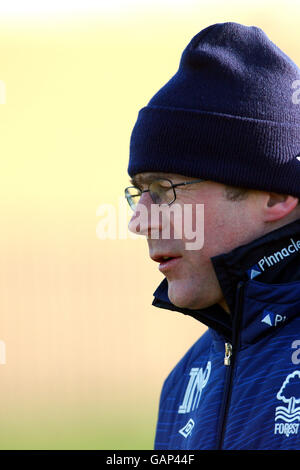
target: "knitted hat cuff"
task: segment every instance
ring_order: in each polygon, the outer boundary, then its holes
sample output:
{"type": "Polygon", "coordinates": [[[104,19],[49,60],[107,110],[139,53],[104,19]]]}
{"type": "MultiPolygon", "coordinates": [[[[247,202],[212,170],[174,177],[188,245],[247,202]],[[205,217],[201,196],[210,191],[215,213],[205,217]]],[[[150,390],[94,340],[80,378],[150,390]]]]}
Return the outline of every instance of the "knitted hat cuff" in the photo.
{"type": "Polygon", "coordinates": [[[130,146],[130,160],[128,170],[130,176],[143,172],[165,172],[206,179],[237,186],[294,195],[300,198],[300,161],[296,158],[300,153],[300,139],[299,124],[266,120],[198,110],[149,105],[141,109],[131,135],[130,146]]]}

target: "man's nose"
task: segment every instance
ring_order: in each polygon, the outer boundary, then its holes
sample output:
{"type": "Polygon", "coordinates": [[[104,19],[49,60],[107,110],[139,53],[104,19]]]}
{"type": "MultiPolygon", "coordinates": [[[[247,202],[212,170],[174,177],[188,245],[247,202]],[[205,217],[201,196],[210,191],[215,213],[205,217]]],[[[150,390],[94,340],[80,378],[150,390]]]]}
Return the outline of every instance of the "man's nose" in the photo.
{"type": "Polygon", "coordinates": [[[147,238],[151,238],[151,230],[160,231],[159,221],[151,221],[151,206],[153,206],[153,202],[149,193],[150,192],[144,192],[141,196],[137,206],[130,220],[128,225],[128,229],[133,233],[146,236],[147,238]]]}

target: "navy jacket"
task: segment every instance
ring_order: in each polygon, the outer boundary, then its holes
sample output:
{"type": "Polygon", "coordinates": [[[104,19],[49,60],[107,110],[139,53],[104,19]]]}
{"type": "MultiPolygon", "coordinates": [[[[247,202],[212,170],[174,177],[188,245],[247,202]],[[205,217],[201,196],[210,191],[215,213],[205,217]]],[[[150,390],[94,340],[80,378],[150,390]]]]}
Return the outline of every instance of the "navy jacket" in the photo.
{"type": "Polygon", "coordinates": [[[167,279],[163,280],[154,294],[153,305],[187,314],[207,325],[208,329],[184,356],[165,380],[161,394],[154,449],[260,449],[300,449],[300,219],[229,252],[211,258],[222,291],[232,314],[228,314],[217,304],[207,308],[196,310],[178,308],[169,301],[167,290],[167,279]]]}

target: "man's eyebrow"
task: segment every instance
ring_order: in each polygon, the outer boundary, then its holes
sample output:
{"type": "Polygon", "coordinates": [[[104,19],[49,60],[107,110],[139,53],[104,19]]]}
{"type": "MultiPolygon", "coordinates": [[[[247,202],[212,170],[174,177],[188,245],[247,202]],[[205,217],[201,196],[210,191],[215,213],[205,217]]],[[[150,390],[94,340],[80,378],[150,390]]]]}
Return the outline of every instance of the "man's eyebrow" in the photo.
{"type": "Polygon", "coordinates": [[[139,185],[152,182],[154,178],[167,178],[166,175],[159,173],[152,173],[145,176],[137,175],[133,177],[129,180],[131,184],[135,186],[139,186],[139,185]]]}

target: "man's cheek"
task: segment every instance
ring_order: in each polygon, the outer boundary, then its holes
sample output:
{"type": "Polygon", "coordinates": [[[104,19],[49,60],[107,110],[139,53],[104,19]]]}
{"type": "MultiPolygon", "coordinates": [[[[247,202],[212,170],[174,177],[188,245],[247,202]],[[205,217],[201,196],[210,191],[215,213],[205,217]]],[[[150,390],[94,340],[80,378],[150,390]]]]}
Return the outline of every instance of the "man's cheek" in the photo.
{"type": "Polygon", "coordinates": [[[185,244],[185,249],[188,251],[194,251],[202,249],[204,242],[205,237],[204,234],[204,204],[185,204],[183,209],[182,228],[183,239],[185,244]]]}

